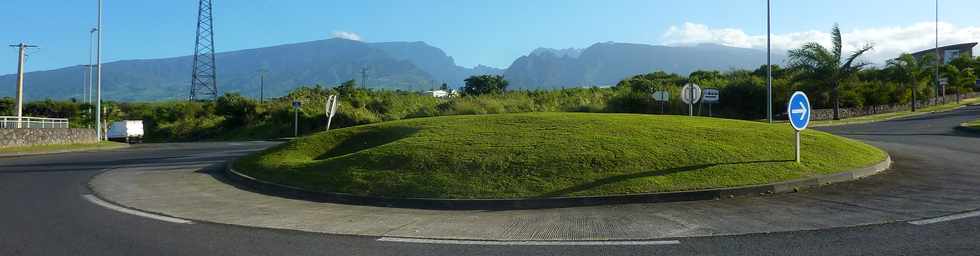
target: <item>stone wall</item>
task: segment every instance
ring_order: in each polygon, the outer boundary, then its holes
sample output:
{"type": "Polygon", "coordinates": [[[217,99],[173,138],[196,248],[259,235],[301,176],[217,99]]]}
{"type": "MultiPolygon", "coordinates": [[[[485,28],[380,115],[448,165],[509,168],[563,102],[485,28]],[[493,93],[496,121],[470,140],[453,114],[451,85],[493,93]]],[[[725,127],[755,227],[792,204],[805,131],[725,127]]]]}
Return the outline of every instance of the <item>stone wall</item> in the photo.
{"type": "MultiPolygon", "coordinates": [[[[839,115],[841,119],[854,117],[895,112],[911,110],[910,104],[897,104],[895,105],[869,106],[864,108],[841,108],[839,111],[839,115]]],[[[811,115],[811,120],[830,120],[833,116],[833,109],[814,109],[811,115]]],[[[923,100],[918,102],[917,107],[921,109],[929,106],[936,105],[931,99],[923,100]]],[[[980,96],[977,92],[973,92],[959,95],[961,100],[980,96]]],[[[941,104],[956,102],[956,95],[947,95],[944,103],[938,103],[941,104]]]]}
{"type": "Polygon", "coordinates": [[[97,143],[96,132],[94,129],[66,129],[48,128],[46,129],[0,129],[0,148],[55,144],[72,144],[97,143]]]}

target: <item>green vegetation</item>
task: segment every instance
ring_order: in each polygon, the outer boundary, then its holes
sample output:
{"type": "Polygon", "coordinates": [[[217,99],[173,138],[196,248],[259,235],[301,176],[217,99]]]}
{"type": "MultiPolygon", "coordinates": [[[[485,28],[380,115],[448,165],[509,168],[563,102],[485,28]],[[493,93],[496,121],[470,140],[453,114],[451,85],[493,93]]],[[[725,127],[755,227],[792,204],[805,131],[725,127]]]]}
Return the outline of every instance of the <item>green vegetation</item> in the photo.
{"type": "Polygon", "coordinates": [[[465,86],[463,89],[464,93],[469,95],[500,94],[505,92],[509,82],[502,77],[504,76],[494,75],[482,75],[480,76],[475,76],[465,79],[465,86]]]}
{"type": "Polygon", "coordinates": [[[882,151],[862,143],[813,130],[803,131],[803,165],[793,162],[793,130],[785,125],[772,125],[755,122],[696,117],[614,114],[564,113],[530,113],[497,115],[424,118],[360,126],[320,133],[290,142],[238,161],[235,165],[238,170],[260,179],[320,191],[339,192],[373,196],[451,198],[513,198],[602,195],[689,190],[763,184],[833,173],[873,165],[886,157],[882,151]]]}
{"type": "Polygon", "coordinates": [[[99,143],[79,144],[57,144],[33,146],[0,148],[0,155],[15,154],[31,154],[52,153],[72,151],[102,150],[122,148],[128,146],[128,144],[122,143],[104,141],[99,143]]]}
{"type": "Polygon", "coordinates": [[[860,56],[874,48],[869,44],[864,46],[854,51],[848,56],[844,56],[842,52],[842,36],[839,27],[836,23],[832,29],[832,37],[833,49],[827,49],[818,43],[812,42],[804,44],[800,49],[794,49],[789,51],[789,59],[791,66],[800,71],[797,79],[807,81],[814,82],[831,89],[832,94],[833,120],[839,120],[840,96],[840,88],[843,80],[848,79],[854,76],[869,64],[861,62],[855,62],[860,56]]]}

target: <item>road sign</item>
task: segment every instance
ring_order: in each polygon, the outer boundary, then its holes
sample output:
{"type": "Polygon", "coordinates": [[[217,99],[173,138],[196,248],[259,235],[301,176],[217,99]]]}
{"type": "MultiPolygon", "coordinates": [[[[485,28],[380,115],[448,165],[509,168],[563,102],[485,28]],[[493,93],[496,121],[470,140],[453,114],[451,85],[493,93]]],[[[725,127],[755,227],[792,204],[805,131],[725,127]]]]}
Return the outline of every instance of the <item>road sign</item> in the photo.
{"type": "Polygon", "coordinates": [[[806,94],[797,90],[790,98],[787,110],[791,125],[798,131],[806,129],[811,119],[811,110],[810,103],[806,94]]]}
{"type": "Polygon", "coordinates": [[[790,123],[795,130],[796,140],[795,146],[796,160],[797,164],[801,162],[800,150],[801,146],[800,132],[808,127],[811,117],[812,111],[810,103],[806,94],[797,90],[791,97],[788,104],[787,109],[788,116],[790,123]]]}
{"type": "Polygon", "coordinates": [[[340,98],[336,95],[330,95],[325,105],[325,112],[328,120],[326,128],[326,130],[329,130],[332,122],[332,119],[335,115],[337,111],[337,106],[339,99],[340,98]]]}
{"type": "Polygon", "coordinates": [[[720,99],[720,94],[719,90],[715,89],[704,89],[703,91],[703,95],[701,100],[705,103],[715,103],[719,101],[720,99]]]}
{"type": "Polygon", "coordinates": [[[681,97],[682,101],[686,104],[693,104],[698,103],[701,97],[702,91],[700,87],[696,84],[688,84],[683,87],[681,93],[681,97]]]}
{"type": "Polygon", "coordinates": [[[301,106],[301,102],[299,101],[293,101],[292,103],[292,107],[296,109],[300,108],[301,106]]]}
{"type": "Polygon", "coordinates": [[[657,91],[652,95],[655,100],[656,101],[660,102],[669,101],[670,96],[669,92],[665,91],[657,91]]]}

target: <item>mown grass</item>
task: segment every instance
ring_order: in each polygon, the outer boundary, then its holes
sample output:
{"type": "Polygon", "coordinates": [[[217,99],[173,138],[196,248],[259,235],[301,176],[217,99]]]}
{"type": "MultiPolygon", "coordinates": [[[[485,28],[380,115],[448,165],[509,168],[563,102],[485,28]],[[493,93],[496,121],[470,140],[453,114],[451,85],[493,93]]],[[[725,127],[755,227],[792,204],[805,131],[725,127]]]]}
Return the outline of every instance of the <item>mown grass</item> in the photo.
{"type": "Polygon", "coordinates": [[[0,148],[0,154],[6,155],[9,154],[32,154],[49,153],[69,151],[98,150],[122,148],[127,146],[128,144],[108,141],[104,141],[99,143],[77,144],[60,144],[44,145],[20,147],[14,147],[0,148]]]}
{"type": "Polygon", "coordinates": [[[964,99],[957,103],[956,102],[931,106],[919,109],[915,113],[909,110],[903,111],[871,115],[844,119],[840,120],[827,120],[813,121],[813,126],[832,126],[841,125],[856,124],[876,122],[908,117],[937,112],[950,111],[971,104],[980,103],[980,97],[974,97],[976,98],[964,99]]]}
{"type": "Polygon", "coordinates": [[[320,133],[284,144],[234,163],[238,170],[260,179],[320,191],[391,197],[466,198],[518,198],[605,195],[690,190],[764,184],[838,172],[873,165],[887,157],[881,150],[859,142],[808,129],[802,133],[802,165],[794,162],[794,131],[787,125],[772,125],[755,122],[696,117],[625,114],[563,113],[529,113],[473,116],[454,116],[414,119],[359,126],[320,133]]]}

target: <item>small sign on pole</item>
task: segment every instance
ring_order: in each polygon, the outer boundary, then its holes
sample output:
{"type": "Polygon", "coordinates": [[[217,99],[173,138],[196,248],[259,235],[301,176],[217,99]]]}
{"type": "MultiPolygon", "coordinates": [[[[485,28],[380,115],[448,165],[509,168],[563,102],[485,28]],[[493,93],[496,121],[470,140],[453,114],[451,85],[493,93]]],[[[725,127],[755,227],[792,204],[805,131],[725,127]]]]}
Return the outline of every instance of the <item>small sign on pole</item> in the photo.
{"type": "Polygon", "coordinates": [[[800,151],[800,132],[806,129],[811,119],[812,110],[807,96],[804,92],[797,91],[790,98],[787,108],[788,117],[791,125],[796,131],[796,141],[795,145],[796,159],[797,164],[801,162],[800,151]]]}
{"type": "Polygon", "coordinates": [[[704,89],[703,91],[703,95],[701,101],[709,106],[709,117],[713,116],[712,115],[712,105],[718,103],[720,100],[720,94],[719,90],[715,89],[704,89]]]}
{"type": "Polygon", "coordinates": [[[325,105],[325,111],[328,121],[326,128],[327,131],[329,131],[332,122],[332,118],[333,118],[337,111],[338,98],[340,98],[336,95],[330,95],[325,105]]]}

